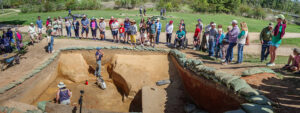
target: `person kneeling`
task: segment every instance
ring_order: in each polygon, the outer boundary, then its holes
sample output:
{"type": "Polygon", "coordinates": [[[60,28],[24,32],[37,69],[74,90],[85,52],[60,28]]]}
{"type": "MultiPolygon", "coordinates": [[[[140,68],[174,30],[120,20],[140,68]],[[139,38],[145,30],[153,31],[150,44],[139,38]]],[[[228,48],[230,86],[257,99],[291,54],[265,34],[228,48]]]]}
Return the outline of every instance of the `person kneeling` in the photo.
{"type": "Polygon", "coordinates": [[[174,44],[174,48],[178,47],[177,46],[177,41],[179,43],[181,48],[183,48],[184,39],[185,33],[182,29],[181,26],[178,31],[176,33],[174,44]]]}
{"type": "Polygon", "coordinates": [[[299,71],[300,69],[300,49],[296,48],[293,49],[293,54],[291,55],[290,56],[288,60],[288,63],[282,68],[289,71],[294,71],[292,72],[297,71],[299,71]]]}
{"type": "Polygon", "coordinates": [[[59,90],[57,91],[56,102],[61,103],[59,104],[69,105],[70,103],[70,99],[72,95],[72,92],[68,89],[67,89],[65,84],[62,82],[61,81],[58,85],[59,90]]]}

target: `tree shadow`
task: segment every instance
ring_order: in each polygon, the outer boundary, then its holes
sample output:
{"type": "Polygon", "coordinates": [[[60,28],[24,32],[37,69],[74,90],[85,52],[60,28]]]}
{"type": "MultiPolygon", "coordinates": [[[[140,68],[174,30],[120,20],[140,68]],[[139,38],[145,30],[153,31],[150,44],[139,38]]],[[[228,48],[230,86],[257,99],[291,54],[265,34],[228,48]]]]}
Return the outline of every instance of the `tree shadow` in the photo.
{"type": "Polygon", "coordinates": [[[263,95],[265,95],[274,102],[275,105],[274,106],[275,111],[279,113],[299,113],[300,111],[300,90],[299,92],[300,84],[300,77],[286,76],[282,79],[279,79],[274,77],[272,78],[266,79],[261,82],[265,83],[259,86],[252,85],[252,87],[259,89],[260,91],[267,92],[263,95]]]}
{"type": "MultiPolygon", "coordinates": [[[[27,21],[21,20],[12,20],[8,21],[1,21],[0,24],[4,24],[4,25],[8,24],[13,25],[22,25],[27,21]]],[[[2,27],[1,25],[0,27],[2,27]]]]}

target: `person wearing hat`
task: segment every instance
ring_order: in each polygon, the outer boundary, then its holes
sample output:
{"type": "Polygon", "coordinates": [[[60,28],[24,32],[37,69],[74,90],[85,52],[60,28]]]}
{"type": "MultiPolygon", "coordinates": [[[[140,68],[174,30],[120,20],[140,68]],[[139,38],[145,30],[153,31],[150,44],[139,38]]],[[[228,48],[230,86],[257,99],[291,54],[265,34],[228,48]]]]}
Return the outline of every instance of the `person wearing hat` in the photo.
{"type": "Polygon", "coordinates": [[[58,21],[58,31],[57,31],[59,36],[63,36],[63,30],[62,29],[63,25],[63,21],[61,17],[62,16],[58,16],[57,23],[58,21]]]}
{"type": "Polygon", "coordinates": [[[122,22],[120,25],[119,31],[119,35],[118,44],[122,38],[123,40],[124,38],[124,43],[125,41],[125,31],[124,24],[122,22]]]}
{"type": "Polygon", "coordinates": [[[71,30],[72,22],[67,18],[65,18],[65,23],[64,21],[65,25],[65,26],[68,38],[69,37],[71,37],[71,30]]]}
{"type": "Polygon", "coordinates": [[[78,20],[74,17],[73,20],[72,25],[74,29],[75,37],[75,38],[79,38],[79,34],[80,24],[78,20]]]}
{"type": "Polygon", "coordinates": [[[59,89],[58,90],[56,94],[56,102],[57,102],[64,105],[69,105],[71,103],[70,99],[72,96],[72,92],[68,89],[67,89],[65,84],[62,82],[61,82],[57,85],[59,89]]]}
{"type": "Polygon", "coordinates": [[[129,28],[130,33],[131,45],[134,44],[135,47],[136,45],[136,40],[137,30],[136,21],[134,20],[131,21],[131,26],[129,28]]]}
{"type": "MultiPolygon", "coordinates": [[[[46,28],[48,28],[48,25],[51,25],[52,23],[51,17],[49,16],[46,21],[46,28]]],[[[46,30],[47,30],[48,29],[46,29],[46,30]]]]}
{"type": "Polygon", "coordinates": [[[287,63],[282,69],[283,69],[291,71],[299,71],[300,69],[300,49],[298,48],[294,48],[293,50],[293,54],[290,55],[287,63]]]}
{"type": "Polygon", "coordinates": [[[41,40],[42,39],[42,35],[43,23],[40,16],[36,17],[38,18],[36,22],[37,30],[38,35],[38,39],[41,40]]]}
{"type": "Polygon", "coordinates": [[[212,57],[214,56],[215,43],[216,37],[218,33],[216,27],[216,23],[214,23],[211,25],[211,29],[209,31],[209,41],[208,39],[209,43],[209,56],[212,57]]]}
{"type": "Polygon", "coordinates": [[[265,65],[269,66],[275,66],[275,62],[274,64],[276,57],[276,51],[278,47],[279,47],[281,43],[281,39],[282,39],[285,33],[286,25],[287,24],[285,19],[284,15],[280,14],[277,17],[276,15],[277,21],[277,25],[276,25],[274,30],[273,33],[274,33],[272,37],[272,43],[270,49],[270,58],[271,56],[270,62],[265,65]]]}
{"type": "Polygon", "coordinates": [[[31,40],[31,44],[34,44],[35,40],[35,39],[37,36],[36,29],[33,23],[30,23],[30,25],[28,29],[28,34],[31,40]]]}
{"type": "Polygon", "coordinates": [[[98,25],[95,18],[93,16],[90,23],[90,25],[92,34],[93,40],[96,40],[97,33],[98,25]]]}
{"type": "Polygon", "coordinates": [[[98,65],[98,69],[96,69],[95,74],[95,76],[100,77],[101,75],[101,62],[102,58],[104,55],[104,53],[100,47],[95,48],[97,49],[96,54],[95,52],[96,61],[98,65]]]}
{"type": "Polygon", "coordinates": [[[118,38],[119,22],[118,24],[118,22],[116,18],[115,18],[113,22],[112,22],[110,26],[111,26],[111,29],[113,37],[113,42],[117,42],[118,38]]]}
{"type": "Polygon", "coordinates": [[[159,38],[162,26],[162,24],[160,22],[160,18],[157,18],[156,23],[155,23],[157,27],[156,38],[156,44],[159,44],[159,38]]]}
{"type": "Polygon", "coordinates": [[[89,28],[89,23],[90,23],[86,16],[87,15],[84,15],[81,21],[82,29],[81,34],[81,38],[83,38],[83,35],[85,31],[86,33],[86,38],[85,36],[86,40],[88,38],[89,28]]]}
{"type": "Polygon", "coordinates": [[[173,28],[173,20],[170,20],[168,24],[166,26],[166,32],[165,30],[166,34],[166,44],[168,47],[171,43],[173,28]]]}
{"type": "Polygon", "coordinates": [[[99,26],[100,38],[101,40],[105,40],[105,32],[106,24],[103,17],[100,18],[99,26]]]}
{"type": "Polygon", "coordinates": [[[240,30],[237,24],[238,24],[238,21],[236,20],[234,20],[231,22],[232,26],[232,30],[228,32],[229,36],[228,38],[229,44],[229,45],[226,56],[226,60],[224,64],[225,65],[232,62],[233,58],[234,58],[233,54],[233,50],[234,48],[237,44],[238,34],[239,36],[240,30]]]}
{"type": "Polygon", "coordinates": [[[273,34],[272,35],[273,28],[273,24],[271,21],[268,26],[263,29],[260,34],[260,41],[262,45],[261,54],[261,62],[262,62],[268,58],[269,52],[269,48],[272,42],[271,41],[273,34]]]}

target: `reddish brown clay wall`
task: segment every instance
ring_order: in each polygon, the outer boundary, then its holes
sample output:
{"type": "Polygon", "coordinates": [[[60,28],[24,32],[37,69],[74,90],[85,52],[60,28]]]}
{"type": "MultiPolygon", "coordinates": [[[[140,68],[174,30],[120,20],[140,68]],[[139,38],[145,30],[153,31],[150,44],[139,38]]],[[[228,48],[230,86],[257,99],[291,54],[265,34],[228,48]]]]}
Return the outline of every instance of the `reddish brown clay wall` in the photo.
{"type": "Polygon", "coordinates": [[[193,101],[200,107],[211,113],[222,113],[229,110],[234,110],[239,108],[243,100],[239,99],[239,97],[229,90],[224,86],[202,77],[197,76],[192,72],[180,66],[180,65],[177,61],[172,55],[171,58],[174,63],[176,67],[179,71],[183,82],[184,88],[185,90],[193,101]]]}

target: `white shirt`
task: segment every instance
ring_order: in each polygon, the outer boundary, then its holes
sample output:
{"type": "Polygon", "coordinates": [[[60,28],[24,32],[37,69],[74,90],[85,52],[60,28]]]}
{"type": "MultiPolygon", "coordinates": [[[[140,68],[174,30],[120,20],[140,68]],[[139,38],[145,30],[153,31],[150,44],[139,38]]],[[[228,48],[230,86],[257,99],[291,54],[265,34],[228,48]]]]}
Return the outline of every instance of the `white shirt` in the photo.
{"type": "Polygon", "coordinates": [[[104,31],[105,31],[106,23],[104,21],[99,23],[99,28],[104,31]]]}
{"type": "Polygon", "coordinates": [[[29,26],[29,28],[28,32],[31,34],[32,34],[36,33],[35,28],[35,26],[31,27],[33,26],[29,26]]]}
{"type": "Polygon", "coordinates": [[[238,44],[245,44],[246,43],[246,39],[248,35],[248,31],[245,31],[245,35],[241,36],[241,38],[238,38],[237,41],[238,44]]]}
{"type": "Polygon", "coordinates": [[[70,25],[71,27],[71,22],[70,21],[66,21],[65,24],[65,26],[69,27],[70,25]]]}
{"type": "Polygon", "coordinates": [[[118,22],[115,22],[111,24],[112,30],[117,31],[118,30],[118,26],[119,26],[118,22]]]}
{"type": "Polygon", "coordinates": [[[166,33],[171,34],[173,31],[173,24],[169,25],[168,23],[166,26],[166,33]]]}

